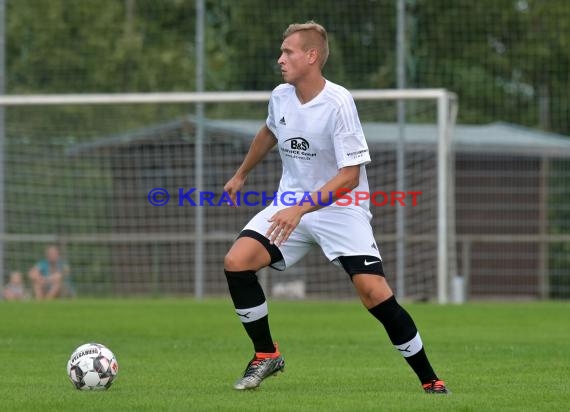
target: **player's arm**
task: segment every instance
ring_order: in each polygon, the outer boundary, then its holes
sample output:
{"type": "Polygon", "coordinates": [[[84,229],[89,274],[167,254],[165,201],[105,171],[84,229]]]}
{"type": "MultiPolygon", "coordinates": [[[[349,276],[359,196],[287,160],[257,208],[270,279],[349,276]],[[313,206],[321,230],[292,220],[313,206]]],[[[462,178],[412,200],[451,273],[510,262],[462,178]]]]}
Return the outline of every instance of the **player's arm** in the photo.
{"type": "Polygon", "coordinates": [[[360,170],[361,166],[360,165],[342,167],[335,176],[319,189],[311,195],[312,202],[305,201],[300,207],[302,215],[314,211],[333,203],[341,196],[351,191],[359,185],[360,170]]]}
{"type": "Polygon", "coordinates": [[[338,199],[341,195],[352,190],[359,185],[360,165],[354,165],[341,168],[338,173],[318,190],[311,194],[312,201],[307,200],[303,200],[302,204],[283,209],[276,213],[270,220],[273,222],[266,234],[271,243],[279,245],[286,241],[295,228],[299,223],[304,214],[312,212],[332,203],[338,199]]]}
{"type": "Polygon", "coordinates": [[[247,177],[251,170],[265,158],[267,154],[276,144],[277,140],[273,133],[265,124],[255,136],[245,157],[242,163],[232,178],[224,185],[224,191],[228,193],[234,204],[236,203],[236,194],[244,185],[247,177]]]}

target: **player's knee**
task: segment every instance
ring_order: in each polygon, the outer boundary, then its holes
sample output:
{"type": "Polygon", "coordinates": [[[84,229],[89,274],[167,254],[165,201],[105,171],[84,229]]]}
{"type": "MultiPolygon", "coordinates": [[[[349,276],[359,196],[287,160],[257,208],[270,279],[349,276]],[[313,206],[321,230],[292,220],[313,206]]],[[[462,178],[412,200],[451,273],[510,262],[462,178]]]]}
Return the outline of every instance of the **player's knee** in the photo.
{"type": "Polygon", "coordinates": [[[224,269],[227,271],[233,271],[237,270],[235,268],[237,264],[236,259],[233,255],[232,252],[229,252],[225,255],[224,260],[224,269]]]}
{"type": "Polygon", "coordinates": [[[241,240],[241,244],[235,244],[226,255],[224,259],[224,269],[227,271],[245,271],[250,270],[257,271],[270,264],[270,256],[264,247],[255,240],[245,241],[241,240]]]}
{"type": "Polygon", "coordinates": [[[226,255],[224,259],[224,268],[226,271],[235,272],[246,270],[249,269],[245,265],[244,259],[231,250],[226,255]]]}
{"type": "Polygon", "coordinates": [[[365,307],[370,308],[375,306],[381,303],[390,297],[383,291],[376,288],[371,288],[371,289],[364,291],[361,295],[362,300],[365,307]]]}
{"type": "Polygon", "coordinates": [[[379,304],[391,297],[393,293],[386,280],[382,277],[374,277],[367,275],[363,275],[367,277],[356,278],[356,276],[352,279],[358,284],[357,287],[361,300],[365,307],[370,308],[379,304]]]}

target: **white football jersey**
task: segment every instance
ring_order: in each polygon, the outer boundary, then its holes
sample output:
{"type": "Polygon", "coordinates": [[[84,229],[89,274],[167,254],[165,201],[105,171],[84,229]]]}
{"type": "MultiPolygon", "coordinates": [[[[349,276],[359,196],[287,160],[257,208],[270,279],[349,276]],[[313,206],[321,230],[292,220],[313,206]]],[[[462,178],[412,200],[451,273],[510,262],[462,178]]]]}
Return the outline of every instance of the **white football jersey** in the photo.
{"type": "MultiPolygon", "coordinates": [[[[353,199],[348,207],[360,207],[369,213],[369,200],[361,201],[355,206],[354,195],[355,191],[369,192],[365,165],[371,161],[368,148],[353,98],[345,88],[327,80],[323,89],[314,99],[302,105],[295,92],[295,87],[289,84],[281,84],[274,89],[271,95],[266,125],[278,139],[278,148],[283,164],[283,172],[279,186],[278,193],[294,192],[298,200],[306,193],[315,192],[336,175],[339,169],[348,166],[360,165],[360,175],[359,184],[349,196],[353,199]]],[[[330,207],[340,207],[333,203],[330,207]]]]}

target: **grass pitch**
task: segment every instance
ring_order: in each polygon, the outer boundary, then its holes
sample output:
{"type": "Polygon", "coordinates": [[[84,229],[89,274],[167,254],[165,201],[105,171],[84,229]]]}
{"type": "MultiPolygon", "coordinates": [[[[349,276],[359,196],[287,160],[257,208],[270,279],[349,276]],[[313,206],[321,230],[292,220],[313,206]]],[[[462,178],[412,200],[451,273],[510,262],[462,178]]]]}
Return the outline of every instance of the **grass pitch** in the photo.
{"type": "Polygon", "coordinates": [[[423,393],[415,377],[403,359],[393,348],[380,325],[357,302],[270,302],[270,316],[273,332],[286,359],[286,372],[266,380],[258,391],[234,392],[232,385],[252,355],[252,348],[229,301],[160,300],[86,300],[51,302],[0,303],[0,409],[4,411],[291,411],[558,411],[568,411],[570,401],[570,303],[494,303],[442,306],[427,304],[405,305],[416,321],[433,365],[452,391],[451,396],[429,396],[423,393]],[[75,390],[67,379],[65,368],[68,357],[74,348],[88,341],[102,342],[113,350],[119,361],[119,376],[111,388],[104,392],[84,392],[75,390]]]}

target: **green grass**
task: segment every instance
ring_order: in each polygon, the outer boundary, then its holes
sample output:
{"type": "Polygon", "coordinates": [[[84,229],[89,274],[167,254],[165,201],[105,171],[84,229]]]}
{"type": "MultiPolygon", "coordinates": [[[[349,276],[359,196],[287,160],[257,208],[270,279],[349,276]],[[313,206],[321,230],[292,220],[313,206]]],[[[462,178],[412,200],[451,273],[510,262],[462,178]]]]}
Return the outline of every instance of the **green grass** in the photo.
{"type": "Polygon", "coordinates": [[[0,410],[5,411],[191,411],[364,411],[368,410],[397,411],[567,411],[570,400],[570,303],[489,303],[460,306],[439,306],[427,304],[406,305],[419,327],[432,364],[454,393],[450,397],[424,395],[415,377],[399,354],[392,348],[384,332],[373,318],[355,302],[270,302],[271,319],[274,336],[279,342],[287,363],[286,372],[264,382],[260,389],[246,393],[234,391],[231,386],[252,354],[252,350],[229,301],[163,300],[86,300],[44,303],[0,303],[0,410]],[[109,346],[116,354],[121,369],[113,386],[106,392],[84,392],[75,390],[67,380],[65,366],[72,349],[87,341],[99,341],[109,346]]]}

